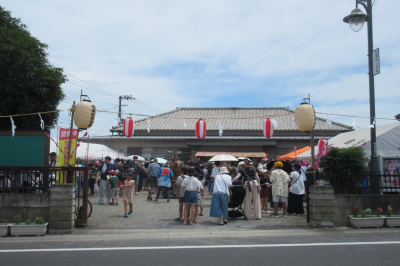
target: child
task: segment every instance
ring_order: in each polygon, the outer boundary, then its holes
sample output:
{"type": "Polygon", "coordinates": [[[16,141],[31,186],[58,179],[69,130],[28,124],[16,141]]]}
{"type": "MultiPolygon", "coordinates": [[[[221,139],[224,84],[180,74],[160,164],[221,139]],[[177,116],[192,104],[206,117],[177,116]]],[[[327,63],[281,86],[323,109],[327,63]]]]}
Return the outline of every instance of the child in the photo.
{"type": "Polygon", "coordinates": [[[112,202],[108,204],[110,205],[114,205],[114,200],[116,200],[116,204],[118,207],[118,195],[119,191],[118,182],[118,176],[116,175],[116,171],[113,170],[109,171],[109,173],[111,176],[109,179],[107,175],[108,183],[110,184],[111,188],[111,192],[112,202]]]}
{"type": "Polygon", "coordinates": [[[123,188],[123,198],[125,210],[125,218],[126,218],[133,213],[133,204],[132,204],[134,196],[135,188],[135,182],[136,181],[132,180],[134,174],[132,173],[134,172],[129,172],[125,175],[126,179],[124,182],[123,188]],[[128,213],[128,203],[130,211],[128,213]]]}
{"type": "Polygon", "coordinates": [[[198,180],[198,186],[197,195],[198,201],[197,199],[196,207],[194,215],[194,219],[193,222],[197,224],[198,208],[200,205],[200,216],[203,216],[203,205],[204,191],[203,184],[201,180],[201,176],[196,172],[195,171],[194,175],[198,180]]]}
{"type": "Polygon", "coordinates": [[[184,190],[185,190],[184,197],[185,210],[184,213],[185,215],[183,224],[186,225],[188,220],[189,220],[189,208],[191,208],[191,212],[192,214],[190,218],[190,225],[193,225],[194,215],[197,202],[197,191],[199,186],[198,181],[194,176],[195,170],[194,168],[189,168],[188,170],[188,174],[189,176],[184,179],[181,185],[184,190]]]}

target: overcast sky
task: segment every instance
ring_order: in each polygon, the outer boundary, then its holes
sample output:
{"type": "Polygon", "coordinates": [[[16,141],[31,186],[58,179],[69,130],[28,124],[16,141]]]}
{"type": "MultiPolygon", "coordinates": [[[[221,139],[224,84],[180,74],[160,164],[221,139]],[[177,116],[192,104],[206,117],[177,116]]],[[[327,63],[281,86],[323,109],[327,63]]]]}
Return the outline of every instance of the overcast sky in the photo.
{"type": "MultiPolygon", "coordinates": [[[[181,107],[220,107],[283,106],[295,109],[306,95],[311,93],[311,101],[317,111],[358,116],[369,116],[369,100],[367,46],[367,25],[358,33],[353,32],[342,20],[355,6],[355,0],[288,0],[282,1],[188,0],[98,1],[50,0],[3,0],[1,5],[28,26],[32,35],[48,45],[49,61],[84,82],[118,95],[131,95],[137,99],[162,111],[166,111],[181,107]]],[[[374,48],[379,47],[381,56],[381,73],[375,77],[376,93],[376,117],[392,118],[399,113],[400,91],[398,87],[400,83],[400,21],[398,17],[400,1],[392,0],[377,0],[374,10],[374,48]]],[[[69,77],[74,82],[67,82],[63,87],[68,98],[60,105],[59,109],[67,109],[75,98],[78,102],[81,89],[89,96],[99,109],[117,111],[118,97],[102,95],[78,86],[81,82],[69,77]]],[[[117,123],[117,114],[98,113],[95,125],[89,130],[92,135],[107,135],[111,126],[117,123]]],[[[154,108],[143,108],[138,103],[127,101],[123,111],[154,115],[154,108]]],[[[332,120],[352,125],[352,117],[329,116],[332,120]]],[[[368,127],[369,119],[355,118],[356,129],[368,127]]],[[[65,111],[59,118],[59,126],[67,126],[68,117],[65,111]]],[[[377,120],[378,125],[395,121],[377,120]]]]}

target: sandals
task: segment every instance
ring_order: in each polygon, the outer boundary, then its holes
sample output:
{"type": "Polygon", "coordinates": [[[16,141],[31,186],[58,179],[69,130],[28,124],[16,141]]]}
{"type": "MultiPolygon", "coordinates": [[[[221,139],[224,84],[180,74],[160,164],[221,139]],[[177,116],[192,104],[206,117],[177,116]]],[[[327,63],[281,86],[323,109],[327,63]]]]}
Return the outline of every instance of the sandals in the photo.
{"type": "Polygon", "coordinates": [[[222,223],[218,223],[218,225],[225,225],[223,222],[222,223]]]}
{"type": "Polygon", "coordinates": [[[175,221],[182,221],[183,219],[176,218],[175,221]]]}
{"type": "Polygon", "coordinates": [[[199,214],[199,216],[204,216],[204,214],[199,214]]]}
{"type": "Polygon", "coordinates": [[[224,224],[227,224],[229,222],[227,221],[223,221],[224,224]]]}

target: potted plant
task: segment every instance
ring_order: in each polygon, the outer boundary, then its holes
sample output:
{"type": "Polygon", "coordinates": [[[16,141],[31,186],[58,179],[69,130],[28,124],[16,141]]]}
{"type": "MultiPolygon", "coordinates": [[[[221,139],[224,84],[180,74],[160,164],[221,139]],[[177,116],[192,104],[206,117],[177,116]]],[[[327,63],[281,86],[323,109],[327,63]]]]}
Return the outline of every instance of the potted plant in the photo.
{"type": "Polygon", "coordinates": [[[16,215],[14,219],[14,224],[10,224],[10,231],[11,235],[19,236],[22,235],[35,235],[39,236],[45,234],[47,230],[47,225],[48,225],[42,217],[36,217],[33,221],[30,219],[26,219],[25,223],[21,223],[22,220],[21,215],[16,215]]]}
{"type": "Polygon", "coordinates": [[[386,215],[381,216],[384,217],[384,225],[392,228],[396,226],[400,226],[400,215],[393,215],[392,212],[392,208],[390,204],[387,208],[386,213],[386,215]]]}
{"type": "Polygon", "coordinates": [[[3,220],[2,218],[0,221],[0,236],[6,236],[8,233],[8,228],[9,224],[8,224],[6,219],[3,220]]]}
{"type": "Polygon", "coordinates": [[[379,215],[379,212],[378,215],[373,216],[371,210],[369,209],[364,210],[360,211],[358,208],[354,208],[353,211],[353,215],[348,215],[350,219],[350,222],[352,226],[357,228],[366,227],[374,227],[378,228],[382,226],[384,222],[384,218],[379,215]]]}

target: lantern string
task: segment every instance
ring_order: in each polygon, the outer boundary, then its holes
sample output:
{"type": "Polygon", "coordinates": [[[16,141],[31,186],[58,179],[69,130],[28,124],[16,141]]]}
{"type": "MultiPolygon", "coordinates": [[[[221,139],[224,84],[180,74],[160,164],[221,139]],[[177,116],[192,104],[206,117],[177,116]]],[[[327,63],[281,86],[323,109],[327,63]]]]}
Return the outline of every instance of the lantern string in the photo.
{"type": "Polygon", "coordinates": [[[0,116],[0,118],[13,117],[21,116],[34,115],[45,114],[50,113],[61,112],[66,110],[56,110],[54,111],[40,112],[36,113],[22,114],[14,115],[0,116]]]}
{"type": "MultiPolygon", "coordinates": [[[[291,115],[295,114],[294,112],[290,111],[284,114],[270,115],[255,116],[239,117],[202,117],[202,119],[207,120],[234,119],[232,120],[250,119],[272,117],[270,118],[291,115]]],[[[142,114],[126,113],[121,112],[121,114],[126,114],[138,116],[153,118],[155,117],[159,118],[182,119],[197,120],[200,118],[192,117],[177,117],[171,116],[155,115],[151,116],[146,114],[142,114]]],[[[373,119],[386,120],[400,121],[400,119],[386,118],[372,117],[362,116],[346,115],[329,113],[319,112],[314,112],[317,114],[322,114],[334,116],[352,117],[373,119]]],[[[0,118],[5,118],[23,116],[44,114],[60,112],[68,111],[72,111],[73,108],[66,110],[58,110],[42,112],[30,113],[26,114],[6,115],[0,116],[0,118]]],[[[96,112],[114,113],[119,114],[119,112],[110,111],[104,110],[96,110],[96,112]]]]}

